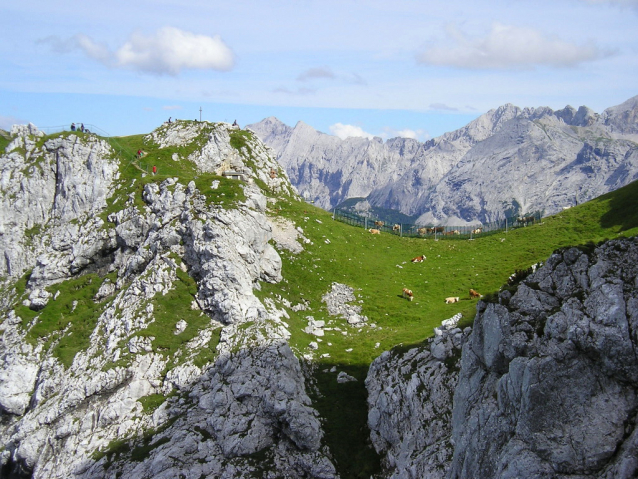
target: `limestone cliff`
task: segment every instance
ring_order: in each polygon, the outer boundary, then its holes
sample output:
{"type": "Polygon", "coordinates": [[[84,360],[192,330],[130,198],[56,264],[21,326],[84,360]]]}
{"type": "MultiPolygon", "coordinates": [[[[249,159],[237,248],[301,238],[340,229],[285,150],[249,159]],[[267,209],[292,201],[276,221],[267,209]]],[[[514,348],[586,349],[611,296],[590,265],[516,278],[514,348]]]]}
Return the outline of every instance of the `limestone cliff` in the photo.
{"type": "Polygon", "coordinates": [[[143,141],[158,156],[166,154],[193,174],[189,182],[172,176],[156,180],[137,168],[135,161],[117,154],[108,141],[86,133],[68,133],[46,137],[32,125],[12,128],[12,140],[1,160],[1,242],[3,250],[0,331],[0,436],[2,444],[0,478],[188,477],[245,477],[251,475],[266,477],[336,477],[335,469],[321,441],[323,433],[317,412],[312,408],[300,364],[285,340],[289,337],[284,312],[259,300],[254,293],[261,283],[281,281],[281,259],[271,244],[272,228],[266,213],[267,201],[264,190],[281,195],[295,195],[287,177],[259,140],[226,124],[178,122],[158,128],[143,141]],[[230,170],[246,178],[243,183],[217,175],[230,170]]]}

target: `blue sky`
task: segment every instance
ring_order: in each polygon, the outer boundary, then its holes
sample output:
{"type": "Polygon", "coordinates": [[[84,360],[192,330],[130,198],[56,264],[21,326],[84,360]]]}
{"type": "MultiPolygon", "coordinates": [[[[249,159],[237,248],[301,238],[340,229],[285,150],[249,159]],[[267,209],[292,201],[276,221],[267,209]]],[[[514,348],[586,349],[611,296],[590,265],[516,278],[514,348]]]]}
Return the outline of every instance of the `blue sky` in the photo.
{"type": "Polygon", "coordinates": [[[168,118],[199,119],[214,121],[237,121],[243,125],[274,115],[291,126],[301,120],[324,132],[345,136],[409,136],[424,140],[461,127],[488,110],[509,102],[524,107],[586,105],[598,112],[638,95],[638,0],[491,0],[487,1],[347,0],[198,1],[188,0],[49,2],[34,0],[27,2],[4,2],[0,9],[0,128],[29,121],[44,129],[82,121],[115,136],[149,132],[168,118]]]}

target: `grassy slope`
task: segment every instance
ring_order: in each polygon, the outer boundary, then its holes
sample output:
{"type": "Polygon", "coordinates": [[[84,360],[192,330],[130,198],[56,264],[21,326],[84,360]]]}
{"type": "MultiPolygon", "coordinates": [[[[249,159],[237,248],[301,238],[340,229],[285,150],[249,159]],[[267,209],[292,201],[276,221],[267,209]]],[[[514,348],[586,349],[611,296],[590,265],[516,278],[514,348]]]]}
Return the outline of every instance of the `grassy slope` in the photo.
{"type": "Polygon", "coordinates": [[[298,256],[282,251],[284,283],[276,285],[264,285],[261,294],[283,294],[295,303],[303,299],[311,301],[312,312],[290,312],[293,332],[292,345],[303,351],[313,338],[296,332],[307,324],[305,318],[309,313],[343,328],[345,320],[328,316],[321,299],[333,282],[345,283],[355,288],[363,303],[363,313],[380,328],[364,328],[362,332],[344,336],[339,332],[327,332],[318,352],[331,354],[331,362],[347,365],[368,365],[380,352],[373,346],[379,341],[381,351],[402,344],[418,343],[431,335],[434,327],[458,312],[462,313],[467,325],[473,318],[477,300],[470,300],[468,290],[472,288],[484,294],[498,290],[516,269],[524,269],[539,261],[544,261],[557,248],[638,233],[638,182],[587,203],[545,219],[543,223],[468,241],[451,239],[436,241],[431,239],[403,238],[388,234],[371,235],[367,231],[332,220],[330,213],[303,203],[278,201],[275,213],[292,219],[314,243],[298,256]],[[402,287],[410,288],[416,297],[412,303],[401,298],[402,287]],[[459,296],[461,301],[455,304],[445,304],[444,297],[459,296]],[[428,258],[419,264],[410,263],[411,258],[422,254],[428,258]]]}

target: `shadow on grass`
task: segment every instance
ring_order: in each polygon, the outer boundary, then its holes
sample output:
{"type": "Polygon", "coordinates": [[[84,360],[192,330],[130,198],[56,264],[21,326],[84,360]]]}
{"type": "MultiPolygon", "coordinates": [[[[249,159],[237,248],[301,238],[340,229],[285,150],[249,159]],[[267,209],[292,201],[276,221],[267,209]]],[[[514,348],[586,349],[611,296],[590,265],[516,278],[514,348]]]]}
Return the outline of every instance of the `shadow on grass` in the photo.
{"type": "MultiPolygon", "coordinates": [[[[370,440],[370,432],[367,422],[368,413],[367,392],[365,381],[370,365],[346,365],[322,360],[316,367],[313,376],[317,388],[307,388],[313,404],[323,419],[324,441],[331,451],[339,476],[343,479],[367,479],[378,476],[382,472],[380,456],[376,452],[370,440]],[[337,382],[337,375],[343,371],[357,380],[341,383],[337,382]]],[[[398,345],[390,350],[391,355],[401,355],[413,348],[426,347],[427,339],[423,342],[398,345]]]]}
{"type": "Polygon", "coordinates": [[[367,479],[381,472],[380,459],[370,442],[370,431],[367,424],[368,409],[367,404],[367,391],[364,383],[368,372],[368,366],[351,366],[339,364],[332,364],[321,361],[313,375],[318,391],[310,387],[308,391],[314,406],[324,420],[323,425],[325,434],[324,441],[332,453],[339,475],[343,479],[367,479]],[[356,381],[337,383],[337,374],[342,371],[356,378],[356,381]],[[329,371],[334,368],[334,372],[329,371]]]}
{"type": "Polygon", "coordinates": [[[609,210],[601,216],[600,223],[603,228],[607,228],[620,227],[620,232],[638,227],[638,180],[632,183],[615,191],[602,196],[598,199],[609,201],[609,210]]]}

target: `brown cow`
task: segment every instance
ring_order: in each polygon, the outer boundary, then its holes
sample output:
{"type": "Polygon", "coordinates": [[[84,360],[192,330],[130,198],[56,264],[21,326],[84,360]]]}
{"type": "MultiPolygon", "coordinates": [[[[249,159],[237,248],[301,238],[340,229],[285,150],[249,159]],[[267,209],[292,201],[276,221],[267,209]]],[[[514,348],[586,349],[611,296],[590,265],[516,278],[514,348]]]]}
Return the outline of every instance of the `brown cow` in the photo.
{"type": "Polygon", "coordinates": [[[399,224],[394,224],[393,228],[391,229],[394,231],[400,231],[401,227],[399,224]]]}
{"type": "Polygon", "coordinates": [[[419,228],[417,231],[418,234],[422,236],[426,234],[428,231],[428,229],[426,228],[419,228]]]}
{"type": "Polygon", "coordinates": [[[411,260],[412,263],[419,263],[423,262],[426,258],[426,256],[425,255],[421,255],[416,257],[411,260]]]}
{"type": "Polygon", "coordinates": [[[484,295],[482,295],[473,289],[470,289],[469,292],[470,298],[480,298],[484,295]]]}
{"type": "Polygon", "coordinates": [[[369,229],[369,232],[372,234],[380,234],[380,230],[376,229],[369,229]]]}
{"type": "Polygon", "coordinates": [[[406,288],[403,288],[402,293],[403,293],[403,297],[409,300],[410,301],[412,301],[414,296],[412,291],[406,288]]]}
{"type": "Polygon", "coordinates": [[[376,221],[374,222],[375,226],[379,227],[383,227],[384,226],[384,222],[382,221],[376,221]]]}

